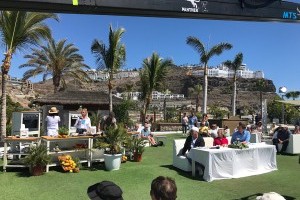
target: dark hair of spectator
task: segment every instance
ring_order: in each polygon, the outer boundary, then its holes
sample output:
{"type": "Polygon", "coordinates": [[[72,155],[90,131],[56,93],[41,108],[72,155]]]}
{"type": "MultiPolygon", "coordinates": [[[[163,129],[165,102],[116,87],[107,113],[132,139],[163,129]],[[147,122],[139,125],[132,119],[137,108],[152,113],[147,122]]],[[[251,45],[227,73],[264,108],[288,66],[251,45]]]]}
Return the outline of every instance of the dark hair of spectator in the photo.
{"type": "Polygon", "coordinates": [[[151,184],[151,190],[150,192],[151,196],[154,196],[156,200],[175,200],[177,197],[177,187],[174,179],[167,177],[159,176],[153,180],[151,184]]]}
{"type": "Polygon", "coordinates": [[[242,122],[239,122],[239,126],[243,127],[242,128],[242,129],[246,129],[246,124],[242,122]]]}

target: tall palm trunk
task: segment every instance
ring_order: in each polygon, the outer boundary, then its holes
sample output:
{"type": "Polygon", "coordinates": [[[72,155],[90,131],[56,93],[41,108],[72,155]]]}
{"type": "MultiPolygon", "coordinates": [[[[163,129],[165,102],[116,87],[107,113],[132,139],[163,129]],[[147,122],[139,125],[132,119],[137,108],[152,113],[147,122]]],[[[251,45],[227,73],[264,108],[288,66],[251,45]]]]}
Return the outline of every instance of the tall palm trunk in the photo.
{"type": "Polygon", "coordinates": [[[7,98],[6,100],[7,94],[6,88],[7,86],[7,80],[8,74],[11,64],[12,54],[11,50],[8,50],[5,55],[5,58],[2,67],[1,72],[2,70],[2,93],[1,102],[2,100],[1,106],[2,104],[1,111],[1,128],[0,126],[1,137],[5,137],[6,135],[6,120],[7,122],[6,114],[6,110],[7,98]]]}
{"type": "Polygon", "coordinates": [[[112,83],[113,75],[111,72],[109,75],[109,81],[108,79],[109,84],[108,82],[109,96],[109,111],[112,112],[113,111],[112,98],[112,90],[113,86],[112,83]]]}
{"type": "Polygon", "coordinates": [[[232,115],[235,116],[236,114],[236,96],[237,96],[236,92],[237,88],[236,79],[236,75],[234,75],[233,82],[233,88],[234,92],[233,90],[232,106],[232,115]]]}
{"type": "Polygon", "coordinates": [[[198,94],[197,96],[196,101],[196,112],[199,112],[199,108],[200,104],[199,106],[200,102],[200,98],[198,94]]]}
{"type": "Polygon", "coordinates": [[[57,93],[59,89],[60,81],[60,76],[56,75],[54,75],[53,78],[54,92],[55,93],[57,93]]]}
{"type": "Polygon", "coordinates": [[[143,120],[142,118],[144,124],[145,121],[146,115],[147,114],[147,110],[150,104],[150,102],[151,96],[147,95],[145,105],[144,103],[143,112],[143,120]]]}
{"type": "Polygon", "coordinates": [[[207,67],[207,63],[205,63],[204,74],[204,79],[203,83],[204,87],[203,94],[203,113],[207,113],[207,96],[208,82],[207,71],[208,71],[207,67]]]}

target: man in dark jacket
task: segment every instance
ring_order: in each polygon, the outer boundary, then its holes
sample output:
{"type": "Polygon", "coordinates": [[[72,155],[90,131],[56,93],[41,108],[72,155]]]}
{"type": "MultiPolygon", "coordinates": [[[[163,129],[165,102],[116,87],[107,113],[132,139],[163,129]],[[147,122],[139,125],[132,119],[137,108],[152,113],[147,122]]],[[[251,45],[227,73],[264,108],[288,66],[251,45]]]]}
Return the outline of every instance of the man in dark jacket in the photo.
{"type": "Polygon", "coordinates": [[[282,126],[282,127],[277,130],[277,132],[275,132],[273,140],[273,143],[276,147],[277,153],[278,151],[278,144],[282,144],[282,147],[280,153],[285,153],[286,150],[289,143],[290,133],[287,126],[285,125],[282,126]]]}
{"type": "Polygon", "coordinates": [[[184,146],[181,153],[183,154],[181,155],[185,155],[188,150],[189,152],[191,148],[198,147],[204,147],[205,145],[204,139],[203,139],[201,135],[197,134],[199,133],[199,129],[197,127],[193,127],[191,130],[191,135],[189,135],[186,139],[184,146]]]}

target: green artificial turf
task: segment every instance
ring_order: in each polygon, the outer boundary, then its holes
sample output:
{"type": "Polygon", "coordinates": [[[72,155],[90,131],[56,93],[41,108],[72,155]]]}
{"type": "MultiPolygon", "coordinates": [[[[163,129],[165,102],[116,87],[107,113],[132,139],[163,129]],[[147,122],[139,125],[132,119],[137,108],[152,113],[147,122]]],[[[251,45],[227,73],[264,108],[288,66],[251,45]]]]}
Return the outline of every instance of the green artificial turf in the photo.
{"type": "Polygon", "coordinates": [[[151,198],[149,194],[151,181],[156,177],[160,175],[167,176],[174,178],[176,182],[178,190],[177,196],[179,200],[202,199],[202,200],[235,199],[254,199],[259,194],[272,191],[279,193],[290,199],[300,199],[300,165],[298,162],[299,156],[288,156],[278,155],[277,160],[278,170],[273,172],[260,175],[236,179],[218,180],[211,182],[207,182],[203,181],[198,178],[192,178],[191,173],[184,172],[172,167],[172,147],[174,138],[180,138],[180,135],[168,135],[166,146],[160,147],[147,147],[144,153],[142,162],[138,163],[129,161],[121,165],[121,170],[109,172],[104,170],[103,164],[94,164],[92,169],[87,168],[80,171],[80,173],[64,173],[59,167],[55,168],[50,168],[50,172],[38,177],[29,176],[28,169],[13,168],[9,168],[7,173],[0,171],[0,200],[13,200],[18,199],[25,200],[29,199],[46,200],[69,200],[88,199],[86,192],[89,185],[105,180],[109,180],[114,182],[122,188],[123,192],[123,196],[125,200],[146,200],[151,198]]]}

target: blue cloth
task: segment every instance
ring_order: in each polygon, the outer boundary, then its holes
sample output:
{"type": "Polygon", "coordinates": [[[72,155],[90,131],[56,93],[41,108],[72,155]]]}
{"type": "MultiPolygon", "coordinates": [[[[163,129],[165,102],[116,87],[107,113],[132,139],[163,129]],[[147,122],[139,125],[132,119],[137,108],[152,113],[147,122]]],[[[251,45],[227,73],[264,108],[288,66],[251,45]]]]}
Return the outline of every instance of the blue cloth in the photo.
{"type": "Polygon", "coordinates": [[[234,133],[233,134],[231,140],[231,145],[234,142],[239,140],[241,142],[245,142],[249,143],[250,141],[250,132],[246,130],[244,130],[243,133],[241,133],[238,131],[237,131],[234,133]]]}
{"type": "Polygon", "coordinates": [[[145,129],[145,128],[141,130],[141,135],[144,137],[148,137],[151,133],[149,129],[145,129]]]}

